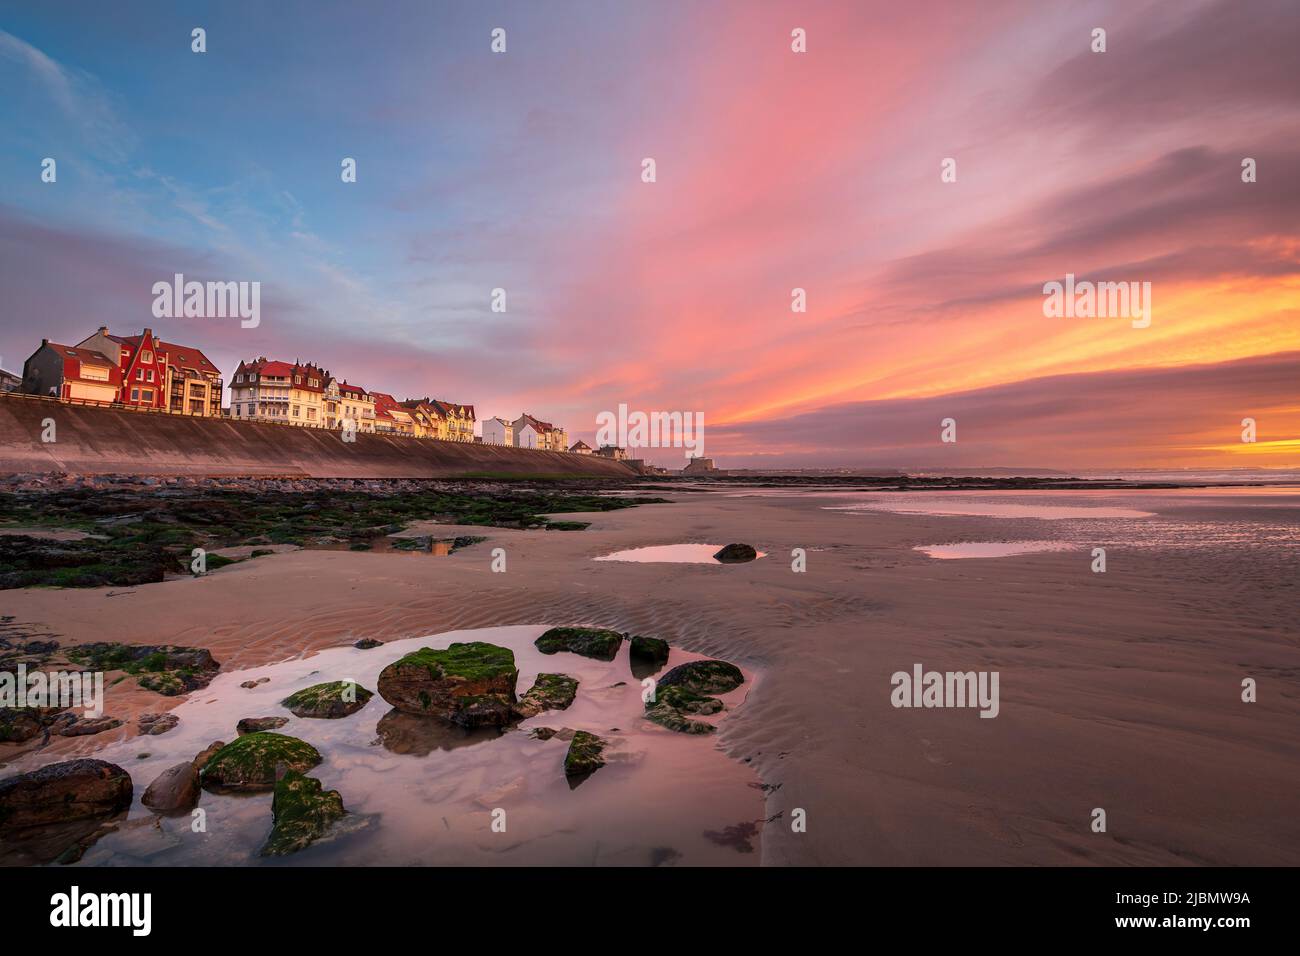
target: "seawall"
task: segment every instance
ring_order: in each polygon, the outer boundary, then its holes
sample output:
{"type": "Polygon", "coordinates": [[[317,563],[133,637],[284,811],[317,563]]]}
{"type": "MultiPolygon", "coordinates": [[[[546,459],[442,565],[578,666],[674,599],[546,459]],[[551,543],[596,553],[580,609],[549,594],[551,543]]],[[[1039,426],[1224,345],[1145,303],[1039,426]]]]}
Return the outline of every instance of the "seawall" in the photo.
{"type": "Polygon", "coordinates": [[[65,403],[0,392],[0,473],[53,473],[173,476],[360,478],[451,478],[476,475],[630,478],[637,473],[620,462],[594,456],[487,445],[358,433],[355,442],[344,442],[339,432],[265,423],[251,423],[65,403]],[[41,441],[45,419],[53,419],[56,441],[47,443],[41,441]]]}

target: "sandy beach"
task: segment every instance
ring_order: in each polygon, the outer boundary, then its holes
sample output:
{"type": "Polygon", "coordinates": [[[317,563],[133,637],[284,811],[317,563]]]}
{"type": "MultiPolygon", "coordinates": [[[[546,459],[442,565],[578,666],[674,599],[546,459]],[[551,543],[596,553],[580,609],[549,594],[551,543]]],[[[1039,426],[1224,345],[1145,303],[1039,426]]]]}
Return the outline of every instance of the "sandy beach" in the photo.
{"type": "MultiPolygon", "coordinates": [[[[1059,865],[1295,864],[1300,861],[1300,752],[1294,732],[1300,712],[1300,662],[1295,623],[1299,615],[1294,540],[1276,548],[1198,547],[1197,530],[1234,521],[1300,529],[1300,493],[1108,492],[1106,503],[1143,511],[1181,537],[1178,546],[1160,546],[1098,520],[1088,523],[1107,548],[1108,572],[1093,574],[1088,550],[1076,548],[991,559],[939,561],[913,549],[937,543],[1061,537],[1062,523],[1024,518],[838,510],[846,500],[808,492],[682,491],[664,493],[673,502],[581,516],[591,527],[571,533],[415,525],[407,533],[484,534],[488,540],[448,556],[293,550],[222,568],[206,576],[127,588],[9,590],[3,593],[4,613],[69,645],[90,640],[182,644],[210,649],[226,673],[308,655],[367,637],[391,641],[477,627],[583,623],[660,637],[688,651],[733,661],[762,676],[715,738],[729,758],[749,764],[767,792],[760,858],[764,864],[1059,865]],[[975,710],[894,708],[889,677],[918,663],[928,670],[998,670],[1001,711],[983,720],[975,710]],[[593,561],[610,552],[656,544],[750,542],[768,556],[735,566],[593,561]],[[1258,703],[1241,702],[1241,681],[1258,681],[1258,703]],[[1106,809],[1107,833],[1090,831],[1091,812],[1106,809]],[[489,568],[494,548],[506,549],[506,573],[489,568]],[[806,548],[807,571],[792,572],[790,554],[806,548]],[[791,831],[796,808],[806,812],[806,832],[791,831]]],[[[0,747],[5,774],[101,749],[135,730],[134,716],[178,704],[126,681],[109,690],[107,714],[126,720],[122,728],[92,737],[56,738],[42,751],[15,757],[14,745],[0,747]]],[[[1055,503],[1102,504],[1044,492],[1055,503]]]]}

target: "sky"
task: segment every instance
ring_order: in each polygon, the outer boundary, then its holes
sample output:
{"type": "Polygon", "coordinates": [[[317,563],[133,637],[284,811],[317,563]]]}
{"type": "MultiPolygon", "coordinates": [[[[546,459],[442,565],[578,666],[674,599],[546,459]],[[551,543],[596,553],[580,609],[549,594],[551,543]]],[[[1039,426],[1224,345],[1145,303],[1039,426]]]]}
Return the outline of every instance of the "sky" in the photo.
{"type": "MultiPolygon", "coordinates": [[[[930,3],[586,0],[582,2],[18,3],[0,1],[0,366],[17,371],[45,337],[72,345],[102,325],[199,347],[230,376],[241,358],[309,359],[368,389],[474,404],[479,418],[530,413],[593,443],[598,413],[618,409],[704,414],[704,452],[722,467],[871,467],[1205,468],[1300,467],[1300,6],[1291,0],[930,3]],[[244,329],[236,318],[154,318],[152,286],[179,273],[198,281],[260,281],[261,324],[244,329]],[[1065,278],[1150,284],[1151,324],[1138,329],[1128,316],[1046,316],[1042,286],[1065,278]],[[57,160],[57,181],[42,182],[43,158],[57,160]],[[206,30],[206,53],[191,51],[193,28],[206,30]],[[356,159],[356,182],[342,182],[342,159],[356,159]],[[806,312],[792,311],[792,289],[805,289],[806,312]],[[940,441],[945,418],[956,421],[956,442],[940,441]],[[493,29],[505,30],[506,52],[492,52],[493,29]],[[492,311],[493,289],[506,290],[506,311],[492,311]],[[792,50],[792,30],[806,35],[806,53],[792,50]],[[1255,182],[1243,182],[1243,159],[1254,159],[1255,182]],[[1105,29],[1105,52],[1093,52],[1095,28],[1105,29]]],[[[682,448],[656,448],[642,456],[680,466],[682,448]]]]}

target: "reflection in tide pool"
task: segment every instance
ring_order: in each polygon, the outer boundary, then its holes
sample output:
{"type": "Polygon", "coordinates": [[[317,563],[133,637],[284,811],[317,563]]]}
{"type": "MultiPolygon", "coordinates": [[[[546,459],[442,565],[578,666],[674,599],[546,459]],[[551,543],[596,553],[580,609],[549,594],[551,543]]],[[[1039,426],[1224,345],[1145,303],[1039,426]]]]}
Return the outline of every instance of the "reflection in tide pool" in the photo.
{"type": "Polygon", "coordinates": [[[923,552],[934,559],[991,558],[1042,552],[1072,550],[1072,546],[1064,542],[1048,541],[1019,541],[1015,542],[970,542],[923,546],[918,546],[914,549],[923,552]]]}
{"type": "MultiPolygon", "coordinates": [[[[643,865],[678,862],[688,865],[756,864],[764,802],[752,770],[726,756],[710,737],[676,734],[644,720],[640,684],[630,667],[627,641],[611,663],[566,653],[544,656],[532,644],[546,626],[513,626],[460,631],[389,643],[375,649],[333,648],[307,658],[221,675],[172,712],[181,718],[176,729],[160,736],[125,740],[93,755],[127,768],[135,782],[135,802],[126,821],[87,850],[79,865],[643,865]],[[528,690],[539,672],[566,673],[580,680],[576,699],[567,711],[547,711],[505,730],[461,731],[436,721],[395,713],[378,694],[356,714],[337,720],[295,718],[278,702],[296,689],[327,680],[352,679],[372,691],[384,666],[415,649],[477,640],[512,648],[519,671],[518,693],[528,690]],[[198,806],[206,812],[206,833],[192,833],[190,815],[157,818],[139,802],[147,784],[170,765],[191,759],[214,740],[232,741],[240,717],[283,716],[290,720],[279,732],[309,741],[325,758],[310,774],[340,792],[349,815],[331,837],[284,859],[258,856],[272,824],[270,793],[240,796],[203,793],[198,806]],[[589,730],[611,741],[605,766],[572,788],[563,771],[567,741],[530,737],[530,728],[543,727],[589,730]],[[717,837],[739,827],[751,836],[740,848],[717,837]],[[506,832],[492,832],[493,810],[505,810],[506,832]],[[241,681],[269,676],[270,680],[251,689],[240,688],[241,681]]],[[[720,697],[728,708],[713,723],[741,705],[754,677],[747,671],[745,685],[720,697]]],[[[667,667],[702,658],[673,647],[667,667]]],[[[37,759],[18,769],[29,770],[46,761],[37,759]]]]}

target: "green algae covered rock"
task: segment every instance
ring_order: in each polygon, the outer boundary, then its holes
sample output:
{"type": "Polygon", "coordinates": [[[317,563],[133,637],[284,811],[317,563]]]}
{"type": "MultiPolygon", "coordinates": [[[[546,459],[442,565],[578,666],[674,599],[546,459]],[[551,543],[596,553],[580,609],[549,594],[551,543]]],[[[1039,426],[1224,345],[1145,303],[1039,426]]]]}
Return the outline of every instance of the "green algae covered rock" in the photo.
{"type": "Polygon", "coordinates": [[[307,718],[336,719],[347,716],[361,709],[373,696],[373,692],[349,681],[335,681],[316,684],[298,691],[281,701],[282,706],[288,708],[295,716],[307,718]]]}
{"type": "Polygon", "coordinates": [[[602,754],[607,744],[603,739],[586,731],[576,731],[573,736],[564,761],[564,768],[567,776],[577,776],[590,774],[605,764],[602,754]]]}
{"type": "Polygon", "coordinates": [[[720,712],[723,708],[722,702],[716,698],[698,694],[687,688],[675,685],[663,686],[661,681],[656,687],[654,701],[646,701],[646,718],[670,730],[691,734],[706,734],[714,731],[716,727],[704,721],[694,720],[688,715],[710,715],[720,712]]]}
{"type": "Polygon", "coordinates": [[[347,815],[340,794],[337,790],[324,791],[320,781],[296,771],[289,771],[275,784],[272,808],[274,821],[272,831],[261,851],[262,856],[287,855],[303,849],[327,833],[334,822],[347,815]]]}
{"type": "Polygon", "coordinates": [[[624,636],[613,630],[597,628],[577,627],[556,627],[548,630],[536,640],[535,645],[543,654],[552,654],[565,651],[600,660],[611,661],[617,654],[624,636]]]}
{"type": "Polygon", "coordinates": [[[578,682],[575,678],[562,674],[540,673],[537,677],[532,688],[522,696],[513,709],[514,714],[521,718],[529,718],[547,710],[560,710],[567,709],[575,699],[578,682]]]}
{"type": "Polygon", "coordinates": [[[465,727],[502,726],[511,720],[518,674],[512,650],[485,642],[455,643],[444,649],[421,648],[387,666],[378,678],[378,693],[392,706],[406,713],[441,718],[465,727]]]}
{"type": "Polygon", "coordinates": [[[667,642],[661,639],[646,637],[637,635],[630,638],[630,658],[661,664],[667,662],[669,655],[669,646],[667,642]]]}
{"type": "Polygon", "coordinates": [[[659,688],[670,686],[680,686],[700,694],[725,693],[738,687],[745,681],[742,673],[735,665],[719,660],[701,660],[678,665],[664,674],[657,682],[659,688]]]}
{"type": "Polygon", "coordinates": [[[240,737],[223,747],[210,757],[200,770],[200,780],[204,789],[219,791],[269,791],[276,785],[277,767],[304,773],[318,765],[322,759],[320,753],[308,743],[297,738],[272,732],[255,732],[240,737]]]}

